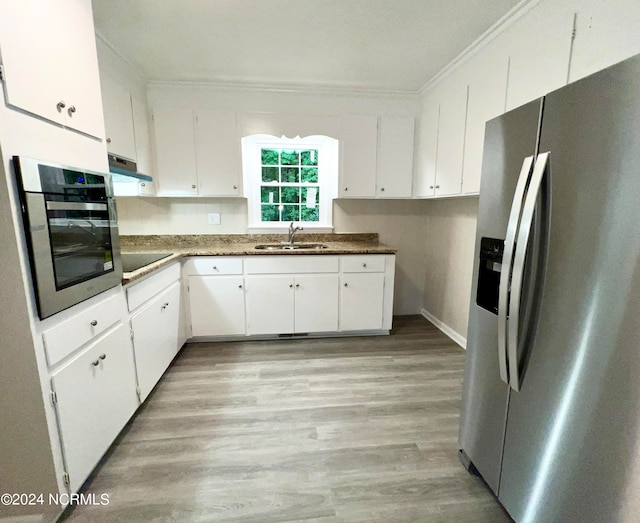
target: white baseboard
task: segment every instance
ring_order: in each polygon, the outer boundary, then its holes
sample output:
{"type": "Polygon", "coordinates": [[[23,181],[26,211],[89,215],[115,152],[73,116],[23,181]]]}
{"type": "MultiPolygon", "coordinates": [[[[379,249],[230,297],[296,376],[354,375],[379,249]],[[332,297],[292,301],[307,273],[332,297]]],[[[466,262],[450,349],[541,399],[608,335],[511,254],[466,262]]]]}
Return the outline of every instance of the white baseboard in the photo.
{"type": "Polygon", "coordinates": [[[424,309],[422,309],[421,312],[422,316],[424,317],[433,324],[446,335],[450,338],[461,347],[466,350],[467,339],[454,330],[446,324],[424,309]]]}

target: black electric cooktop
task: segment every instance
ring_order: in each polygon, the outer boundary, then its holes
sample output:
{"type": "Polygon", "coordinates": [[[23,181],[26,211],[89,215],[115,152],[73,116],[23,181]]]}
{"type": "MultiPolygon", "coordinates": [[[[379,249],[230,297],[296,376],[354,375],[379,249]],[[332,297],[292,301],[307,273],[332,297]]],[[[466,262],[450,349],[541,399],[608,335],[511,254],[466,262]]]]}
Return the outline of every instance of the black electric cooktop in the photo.
{"type": "Polygon", "coordinates": [[[122,253],[121,256],[123,272],[132,272],[145,266],[170,256],[173,253],[122,253]]]}

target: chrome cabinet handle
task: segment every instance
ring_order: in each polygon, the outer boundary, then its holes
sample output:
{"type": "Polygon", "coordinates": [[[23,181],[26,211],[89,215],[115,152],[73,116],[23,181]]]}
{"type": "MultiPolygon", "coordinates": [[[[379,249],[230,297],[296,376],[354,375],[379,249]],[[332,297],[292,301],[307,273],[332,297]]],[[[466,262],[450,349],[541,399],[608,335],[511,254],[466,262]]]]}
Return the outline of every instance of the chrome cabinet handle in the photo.
{"type": "Polygon", "coordinates": [[[348,287],[348,283],[344,283],[344,287],[348,287]]]}
{"type": "Polygon", "coordinates": [[[96,327],[98,325],[98,321],[96,320],[94,320],[90,322],[90,324],[92,327],[96,327]]]}
{"type": "Polygon", "coordinates": [[[436,185],[435,188],[438,189],[441,187],[438,185],[436,185]]]}
{"type": "Polygon", "coordinates": [[[105,355],[104,353],[100,355],[99,358],[101,360],[105,360],[106,358],[106,353],[105,355]]]}
{"type": "Polygon", "coordinates": [[[385,190],[385,189],[383,186],[380,190],[382,191],[380,192],[384,192],[385,190]]]}
{"type": "Polygon", "coordinates": [[[293,288],[293,284],[291,284],[290,283],[289,288],[293,288]]]}
{"type": "Polygon", "coordinates": [[[191,187],[192,189],[196,189],[196,185],[194,184],[192,184],[191,187]]]}
{"type": "Polygon", "coordinates": [[[68,111],[69,115],[71,115],[76,112],[76,110],[75,105],[74,107],[73,105],[69,107],[68,111]]]}
{"type": "Polygon", "coordinates": [[[243,285],[241,284],[237,286],[239,287],[237,288],[242,289],[243,287],[243,285]]]}
{"type": "Polygon", "coordinates": [[[296,284],[295,287],[298,288],[300,287],[300,284],[296,284]]]}
{"type": "Polygon", "coordinates": [[[92,364],[94,366],[98,366],[100,362],[100,361],[101,360],[97,359],[93,361],[92,364]]]}
{"type": "Polygon", "coordinates": [[[430,189],[434,189],[434,186],[432,185],[429,186],[430,189]]]}
{"type": "Polygon", "coordinates": [[[106,138],[106,142],[109,143],[113,142],[112,141],[111,138],[106,138]]]}
{"type": "Polygon", "coordinates": [[[237,185],[233,185],[233,189],[235,190],[239,188],[238,187],[237,185]]]}
{"type": "Polygon", "coordinates": [[[161,310],[165,310],[167,307],[168,309],[169,303],[167,302],[165,303],[161,306],[161,310]]]}
{"type": "Polygon", "coordinates": [[[217,271],[218,270],[217,266],[212,266],[212,269],[217,271]]]}
{"type": "Polygon", "coordinates": [[[363,263],[363,268],[366,268],[367,266],[367,264],[365,263],[363,263]]]}
{"type": "Polygon", "coordinates": [[[146,183],[144,182],[142,182],[141,185],[141,187],[146,187],[146,183]]]}
{"type": "Polygon", "coordinates": [[[344,187],[344,191],[348,191],[348,187],[344,187]]]}
{"type": "Polygon", "coordinates": [[[62,100],[58,102],[56,106],[58,110],[59,111],[60,111],[66,107],[66,103],[62,100]]]}

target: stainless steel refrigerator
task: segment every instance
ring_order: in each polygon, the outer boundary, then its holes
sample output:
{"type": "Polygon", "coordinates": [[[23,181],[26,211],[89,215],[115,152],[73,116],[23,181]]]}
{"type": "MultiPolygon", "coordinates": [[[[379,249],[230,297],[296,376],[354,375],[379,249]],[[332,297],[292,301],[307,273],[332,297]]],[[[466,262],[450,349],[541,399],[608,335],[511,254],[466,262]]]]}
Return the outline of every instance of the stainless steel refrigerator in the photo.
{"type": "Polygon", "coordinates": [[[478,472],[516,522],[569,522],[640,521],[640,57],[635,57],[560,89],[487,123],[478,220],[459,441],[460,457],[469,470],[478,472]]]}

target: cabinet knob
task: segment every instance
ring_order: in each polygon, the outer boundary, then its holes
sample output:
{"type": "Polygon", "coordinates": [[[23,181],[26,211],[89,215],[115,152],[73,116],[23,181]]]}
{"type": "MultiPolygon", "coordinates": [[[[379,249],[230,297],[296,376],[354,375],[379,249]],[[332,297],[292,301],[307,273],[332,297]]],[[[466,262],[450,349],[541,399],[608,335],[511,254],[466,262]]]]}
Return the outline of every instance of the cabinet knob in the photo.
{"type": "Polygon", "coordinates": [[[75,105],[74,107],[73,105],[69,107],[68,111],[69,115],[71,115],[76,112],[76,110],[75,105]]]}
{"type": "Polygon", "coordinates": [[[243,285],[241,284],[237,286],[239,287],[237,288],[242,289],[243,287],[243,285]]]}
{"type": "Polygon", "coordinates": [[[98,321],[96,320],[94,320],[90,322],[90,324],[92,327],[96,327],[98,325],[98,321]]]}
{"type": "Polygon", "coordinates": [[[366,268],[367,266],[367,264],[365,263],[363,263],[363,268],[366,268]]]}
{"type": "Polygon", "coordinates": [[[348,191],[348,187],[344,187],[344,191],[348,191]]]}
{"type": "Polygon", "coordinates": [[[385,190],[385,189],[383,186],[380,190],[382,191],[380,192],[384,192],[385,190]]]}
{"type": "Polygon", "coordinates": [[[300,287],[300,284],[296,284],[295,287],[298,288],[300,287]]]}
{"type": "Polygon", "coordinates": [[[56,106],[59,112],[66,107],[66,103],[62,100],[58,102],[56,106]]]}
{"type": "Polygon", "coordinates": [[[212,269],[217,271],[218,270],[217,266],[213,266],[212,269]]]}
{"type": "Polygon", "coordinates": [[[106,353],[105,355],[104,353],[100,355],[99,358],[101,360],[105,360],[106,358],[106,353]]]}
{"type": "Polygon", "coordinates": [[[196,185],[194,184],[191,185],[192,189],[196,189],[196,185]]]}
{"type": "Polygon", "coordinates": [[[430,189],[434,189],[434,186],[432,185],[429,186],[430,189]]]}
{"type": "Polygon", "coordinates": [[[101,361],[97,359],[93,361],[92,360],[92,365],[94,366],[98,366],[100,362],[101,361]]]}
{"type": "Polygon", "coordinates": [[[238,189],[238,186],[237,185],[233,185],[233,189],[236,190],[238,189]]]}
{"type": "Polygon", "coordinates": [[[344,283],[344,287],[348,287],[348,283],[344,283]]]}
{"type": "Polygon", "coordinates": [[[112,141],[111,138],[106,138],[106,142],[109,143],[113,142],[112,141]]]}
{"type": "Polygon", "coordinates": [[[146,183],[144,182],[142,182],[141,185],[141,187],[146,187],[146,183]]]}
{"type": "Polygon", "coordinates": [[[436,185],[435,188],[438,189],[441,187],[438,185],[436,185]]]}
{"type": "Polygon", "coordinates": [[[289,288],[293,288],[293,284],[291,284],[290,283],[289,288]]]}

